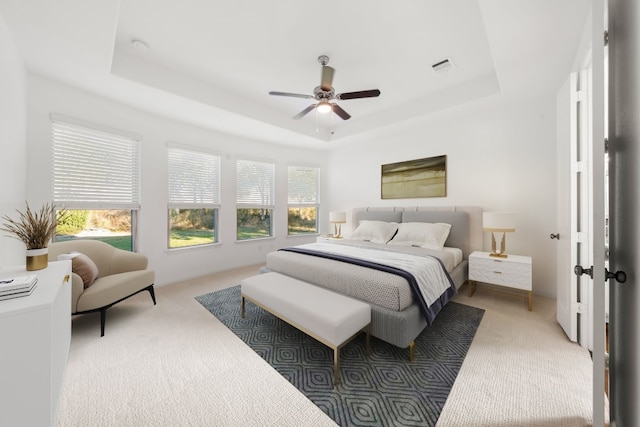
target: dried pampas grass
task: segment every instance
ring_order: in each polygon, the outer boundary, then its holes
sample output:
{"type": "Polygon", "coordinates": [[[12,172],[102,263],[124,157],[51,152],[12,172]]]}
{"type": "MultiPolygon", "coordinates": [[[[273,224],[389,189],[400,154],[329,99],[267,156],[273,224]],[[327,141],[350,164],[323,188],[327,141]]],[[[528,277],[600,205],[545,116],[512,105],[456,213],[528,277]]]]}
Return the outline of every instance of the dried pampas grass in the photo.
{"type": "MultiPolygon", "coordinates": [[[[48,203],[42,206],[39,212],[31,210],[28,203],[26,203],[26,210],[23,212],[16,210],[19,215],[19,220],[14,220],[7,216],[1,217],[5,222],[0,230],[10,233],[12,237],[22,241],[26,245],[27,249],[41,249],[47,247],[56,230],[57,221],[55,207],[54,205],[48,203]]],[[[58,215],[59,219],[65,213],[62,210],[58,215]]]]}

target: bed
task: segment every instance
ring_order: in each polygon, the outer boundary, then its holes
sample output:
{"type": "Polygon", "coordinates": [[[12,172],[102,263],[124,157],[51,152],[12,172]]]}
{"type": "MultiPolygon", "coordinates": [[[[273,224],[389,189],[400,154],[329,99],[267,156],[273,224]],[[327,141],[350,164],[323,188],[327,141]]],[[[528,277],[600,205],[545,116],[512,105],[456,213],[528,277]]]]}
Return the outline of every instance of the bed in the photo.
{"type": "MultiPolygon", "coordinates": [[[[413,341],[435,317],[437,313],[468,278],[468,257],[473,251],[482,249],[481,208],[465,206],[441,207],[357,208],[353,210],[352,221],[354,231],[348,239],[319,239],[318,243],[285,248],[267,254],[266,266],[262,271],[276,271],[368,302],[372,308],[371,335],[402,348],[409,348],[413,358],[413,341]],[[432,258],[447,270],[448,283],[436,285],[444,289],[451,286],[433,300],[425,301],[416,291],[416,285],[407,276],[396,272],[393,262],[402,262],[414,258],[432,258]],[[445,241],[424,248],[408,243],[416,234],[406,231],[416,227],[442,227],[450,224],[445,241]],[[383,257],[389,252],[391,259],[400,260],[390,262],[391,267],[379,268],[377,264],[384,264],[374,257],[363,263],[348,263],[352,249],[359,259],[367,254],[383,257]],[[393,228],[397,224],[393,237],[385,242],[388,236],[377,236],[371,239],[371,233],[360,231],[374,225],[376,234],[393,228]]],[[[434,280],[432,274],[419,279],[423,281],[434,280]]]]}

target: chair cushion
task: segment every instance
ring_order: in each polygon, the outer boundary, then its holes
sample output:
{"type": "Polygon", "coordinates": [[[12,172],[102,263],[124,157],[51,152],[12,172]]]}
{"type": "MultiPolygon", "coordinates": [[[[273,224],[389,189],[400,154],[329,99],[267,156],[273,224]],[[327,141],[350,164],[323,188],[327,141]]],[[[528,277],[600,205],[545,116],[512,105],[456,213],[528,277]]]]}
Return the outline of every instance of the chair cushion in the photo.
{"type": "Polygon", "coordinates": [[[88,311],[107,306],[127,297],[153,284],[155,280],[155,275],[153,270],[140,270],[129,272],[115,274],[98,278],[90,288],[86,289],[84,293],[79,298],[76,308],[76,312],[88,311]]]}

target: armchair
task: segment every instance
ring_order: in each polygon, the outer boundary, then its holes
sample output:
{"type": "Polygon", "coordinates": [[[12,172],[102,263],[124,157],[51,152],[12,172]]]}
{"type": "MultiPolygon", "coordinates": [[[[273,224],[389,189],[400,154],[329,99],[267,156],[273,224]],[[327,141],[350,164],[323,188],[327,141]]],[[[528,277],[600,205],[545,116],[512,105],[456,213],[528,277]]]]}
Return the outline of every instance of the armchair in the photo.
{"type": "Polygon", "coordinates": [[[154,289],[155,273],[151,270],[147,270],[148,259],[145,255],[118,249],[106,243],[95,240],[71,240],[62,242],[50,243],[48,257],[51,262],[57,260],[59,255],[77,252],[89,258],[94,275],[86,286],[87,277],[77,269],[73,260],[74,270],[72,281],[72,315],[96,312],[101,312],[101,336],[104,336],[106,317],[106,310],[112,306],[142,291],[148,290],[155,306],[156,302],[154,289]]]}

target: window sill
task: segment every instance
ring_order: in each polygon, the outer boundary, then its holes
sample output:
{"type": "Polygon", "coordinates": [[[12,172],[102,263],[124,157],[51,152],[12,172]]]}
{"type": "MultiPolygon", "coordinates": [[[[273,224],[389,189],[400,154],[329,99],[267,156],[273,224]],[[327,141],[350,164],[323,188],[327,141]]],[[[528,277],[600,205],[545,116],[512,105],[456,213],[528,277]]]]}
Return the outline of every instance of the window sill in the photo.
{"type": "Polygon", "coordinates": [[[277,238],[273,236],[268,236],[270,237],[264,237],[248,239],[240,240],[235,240],[235,243],[239,243],[241,244],[251,242],[261,242],[269,240],[274,240],[277,238]]]}
{"type": "Polygon", "coordinates": [[[205,249],[220,247],[223,243],[217,242],[215,243],[198,245],[188,246],[173,248],[166,248],[164,253],[171,254],[175,254],[183,252],[188,252],[196,250],[207,250],[205,249]]]}

